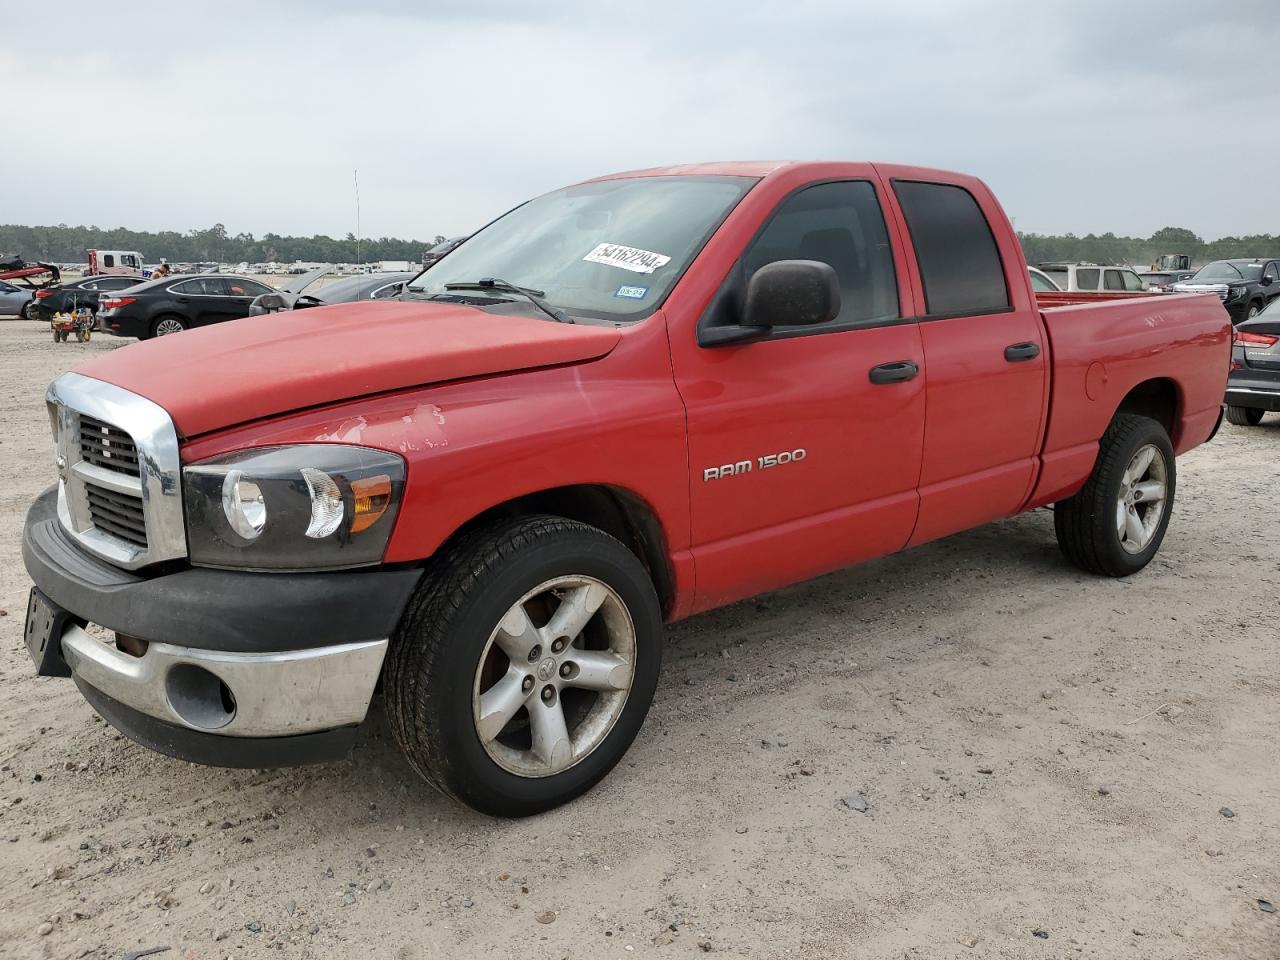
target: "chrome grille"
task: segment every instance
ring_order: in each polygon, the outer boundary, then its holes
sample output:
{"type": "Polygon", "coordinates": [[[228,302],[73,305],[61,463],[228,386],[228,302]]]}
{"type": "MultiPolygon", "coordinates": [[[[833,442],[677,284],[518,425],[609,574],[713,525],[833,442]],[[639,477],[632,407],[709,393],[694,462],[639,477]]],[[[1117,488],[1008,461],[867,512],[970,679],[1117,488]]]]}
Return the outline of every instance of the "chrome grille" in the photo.
{"type": "Polygon", "coordinates": [[[87,482],[85,488],[91,520],[96,528],[116,536],[128,543],[145,549],[148,545],[145,518],[141,499],[130,495],[121,493],[87,482]]]}
{"type": "Polygon", "coordinates": [[[139,476],[139,464],[136,447],[131,437],[118,428],[82,413],[79,418],[81,460],[98,466],[133,476],[139,476]]]}
{"type": "Polygon", "coordinates": [[[87,551],[127,570],[162,561],[186,556],[177,434],[170,416],[154,402],[117,386],[68,372],[50,384],[47,397],[56,445],[59,480],[58,512],[63,528],[87,551]]]}

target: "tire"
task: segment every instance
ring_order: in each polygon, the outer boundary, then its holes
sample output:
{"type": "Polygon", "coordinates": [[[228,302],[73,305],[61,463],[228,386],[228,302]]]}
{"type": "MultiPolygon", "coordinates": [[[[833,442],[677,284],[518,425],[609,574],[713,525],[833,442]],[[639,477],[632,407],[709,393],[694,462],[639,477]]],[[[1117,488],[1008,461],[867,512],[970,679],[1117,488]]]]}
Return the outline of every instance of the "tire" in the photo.
{"type": "Polygon", "coordinates": [[[1055,531],[1060,549],[1069,561],[1086,572],[1113,577],[1125,577],[1140,571],[1154,557],[1164,537],[1172,511],[1176,488],[1176,462],[1166,430],[1152,418],[1129,414],[1116,415],[1101,439],[1097,460],[1086,484],[1075,496],[1054,505],[1055,531]],[[1152,458],[1134,479],[1127,476],[1140,451],[1145,456],[1149,448],[1152,458]],[[1154,484],[1159,484],[1163,491],[1157,500],[1154,484]],[[1137,516],[1138,526],[1132,525],[1131,516],[1137,516]],[[1122,517],[1125,521],[1125,531],[1120,530],[1122,517]]]}
{"type": "Polygon", "coordinates": [[[386,710],[394,736],[414,768],[435,788],[485,814],[509,817],[531,816],[572,800],[599,782],[621,759],[640,730],[657,686],[664,631],[658,598],[644,565],[620,541],[589,525],[548,515],[499,521],[466,534],[442,550],[427,571],[390,644],[384,687],[386,710]],[[571,601],[608,594],[595,611],[582,616],[586,626],[557,653],[566,638],[545,630],[560,608],[572,613],[571,601]],[[535,728],[546,731],[548,720],[533,721],[543,706],[565,718],[552,750],[537,751],[535,728]],[[491,694],[505,686],[519,705],[491,713],[485,733],[480,711],[491,694]],[[503,652],[505,647],[539,639],[524,660],[503,652]],[[623,649],[630,632],[630,663],[609,651],[623,649]],[[589,673],[605,684],[582,690],[589,673]],[[561,594],[538,590],[566,583],[561,594]],[[499,629],[524,622],[524,631],[499,629]]]}
{"type": "Polygon", "coordinates": [[[1263,409],[1243,407],[1230,404],[1226,406],[1225,417],[1230,423],[1240,426],[1255,426],[1260,423],[1265,413],[1263,409]]]}
{"type": "Polygon", "coordinates": [[[19,319],[24,320],[32,319],[30,313],[31,302],[29,301],[21,305],[18,315],[19,319]]]}
{"type": "Polygon", "coordinates": [[[148,339],[183,332],[189,328],[188,320],[175,314],[167,314],[156,318],[150,326],[148,339]]]}
{"type": "Polygon", "coordinates": [[[1246,310],[1245,319],[1248,320],[1255,319],[1262,311],[1262,306],[1256,302],[1251,302],[1246,310]]]}

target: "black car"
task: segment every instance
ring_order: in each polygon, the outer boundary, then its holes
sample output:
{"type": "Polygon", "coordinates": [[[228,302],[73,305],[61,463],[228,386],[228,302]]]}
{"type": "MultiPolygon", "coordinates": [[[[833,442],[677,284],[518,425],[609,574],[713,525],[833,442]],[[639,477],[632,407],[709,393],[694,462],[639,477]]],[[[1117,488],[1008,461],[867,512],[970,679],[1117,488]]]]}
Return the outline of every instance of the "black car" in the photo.
{"type": "Polygon", "coordinates": [[[1244,426],[1257,426],[1267,411],[1280,412],[1280,298],[1273,301],[1259,316],[1241,322],[1234,330],[1231,365],[1225,397],[1226,417],[1231,423],[1244,426]]]}
{"type": "Polygon", "coordinates": [[[293,283],[278,291],[273,291],[258,297],[251,303],[249,314],[254,315],[371,299],[388,299],[398,295],[402,283],[416,277],[418,272],[395,272],[362,275],[342,278],[322,286],[316,286],[314,282],[321,274],[305,284],[295,287],[293,283]],[[309,294],[303,290],[313,290],[309,294]]]}
{"type": "Polygon", "coordinates": [[[1173,292],[1215,293],[1222,299],[1234,323],[1239,323],[1257,316],[1280,294],[1280,260],[1262,258],[1216,260],[1200,268],[1190,280],[1172,285],[1173,292]]]}
{"type": "Polygon", "coordinates": [[[96,316],[102,297],[143,283],[142,277],[119,275],[93,275],[36,291],[28,313],[31,319],[51,321],[55,313],[73,311],[81,307],[88,307],[96,316]]]}
{"type": "Polygon", "coordinates": [[[148,281],[122,292],[119,296],[102,298],[98,316],[98,328],[114,335],[144,339],[181,332],[192,327],[207,325],[248,316],[251,302],[258,296],[271,292],[272,288],[258,281],[234,275],[204,274],[193,276],[176,275],[148,281]]]}

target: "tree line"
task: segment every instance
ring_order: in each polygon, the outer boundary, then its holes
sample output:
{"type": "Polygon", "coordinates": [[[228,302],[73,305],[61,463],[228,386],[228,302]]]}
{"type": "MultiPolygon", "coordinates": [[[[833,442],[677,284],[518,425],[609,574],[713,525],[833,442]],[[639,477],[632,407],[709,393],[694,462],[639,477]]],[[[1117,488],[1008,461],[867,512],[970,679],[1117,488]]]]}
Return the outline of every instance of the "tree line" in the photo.
{"type": "Polygon", "coordinates": [[[162,258],[172,262],[274,262],[289,263],[296,260],[341,263],[370,262],[385,260],[420,260],[423,252],[444,238],[440,236],[426,240],[407,240],[389,237],[360,239],[349,233],[339,240],[322,234],[310,237],[291,237],[268,233],[257,239],[251,233],[230,234],[222,223],[203,230],[148,232],[122,228],[102,229],[92,226],[29,226],[0,224],[0,254],[16,254],[26,260],[62,263],[84,263],[90,248],[140,251],[147,262],[157,262],[162,258]]]}
{"type": "MultiPolygon", "coordinates": [[[[351,232],[339,240],[328,236],[292,237],[268,233],[257,239],[251,233],[230,234],[222,223],[203,230],[150,232],[61,225],[53,226],[0,225],[0,254],[16,254],[29,261],[84,262],[88,248],[140,250],[149,263],[164,258],[173,262],[292,262],[296,260],[340,263],[369,262],[383,260],[419,260],[423,251],[443,239],[407,240],[386,237],[357,240],[351,232]]],[[[1204,240],[1189,229],[1166,226],[1148,238],[1089,234],[1083,237],[1020,233],[1019,237],[1028,262],[1077,261],[1147,265],[1163,253],[1188,253],[1195,264],[1232,257],[1280,257],[1280,235],[1258,235],[1204,240]]]]}
{"type": "Polygon", "coordinates": [[[1050,261],[1086,262],[1125,264],[1141,267],[1151,264],[1162,254],[1190,254],[1193,264],[1198,265],[1220,259],[1255,257],[1280,257],[1280,235],[1263,234],[1238,237],[1232,236],[1206,241],[1187,228],[1164,227],[1148,238],[1117,236],[1109,232],[1101,235],[1089,234],[1081,238],[1071,234],[1056,236],[1033,233],[1018,233],[1027,261],[1032,264],[1050,261]]]}

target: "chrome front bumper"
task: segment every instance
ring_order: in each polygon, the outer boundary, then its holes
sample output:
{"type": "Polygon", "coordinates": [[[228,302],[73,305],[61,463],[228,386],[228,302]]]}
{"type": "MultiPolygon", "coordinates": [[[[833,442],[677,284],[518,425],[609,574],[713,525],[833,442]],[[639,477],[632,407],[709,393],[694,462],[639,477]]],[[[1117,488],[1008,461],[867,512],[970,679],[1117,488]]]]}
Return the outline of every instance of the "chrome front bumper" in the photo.
{"type": "Polygon", "coordinates": [[[87,685],[119,704],[160,721],[203,733],[242,738],[293,736],[359,724],[365,717],[388,645],[385,639],[282,652],[245,653],[204,650],[164,643],[149,643],[140,657],[125,652],[71,623],[60,638],[63,656],[78,683],[87,685]]]}

